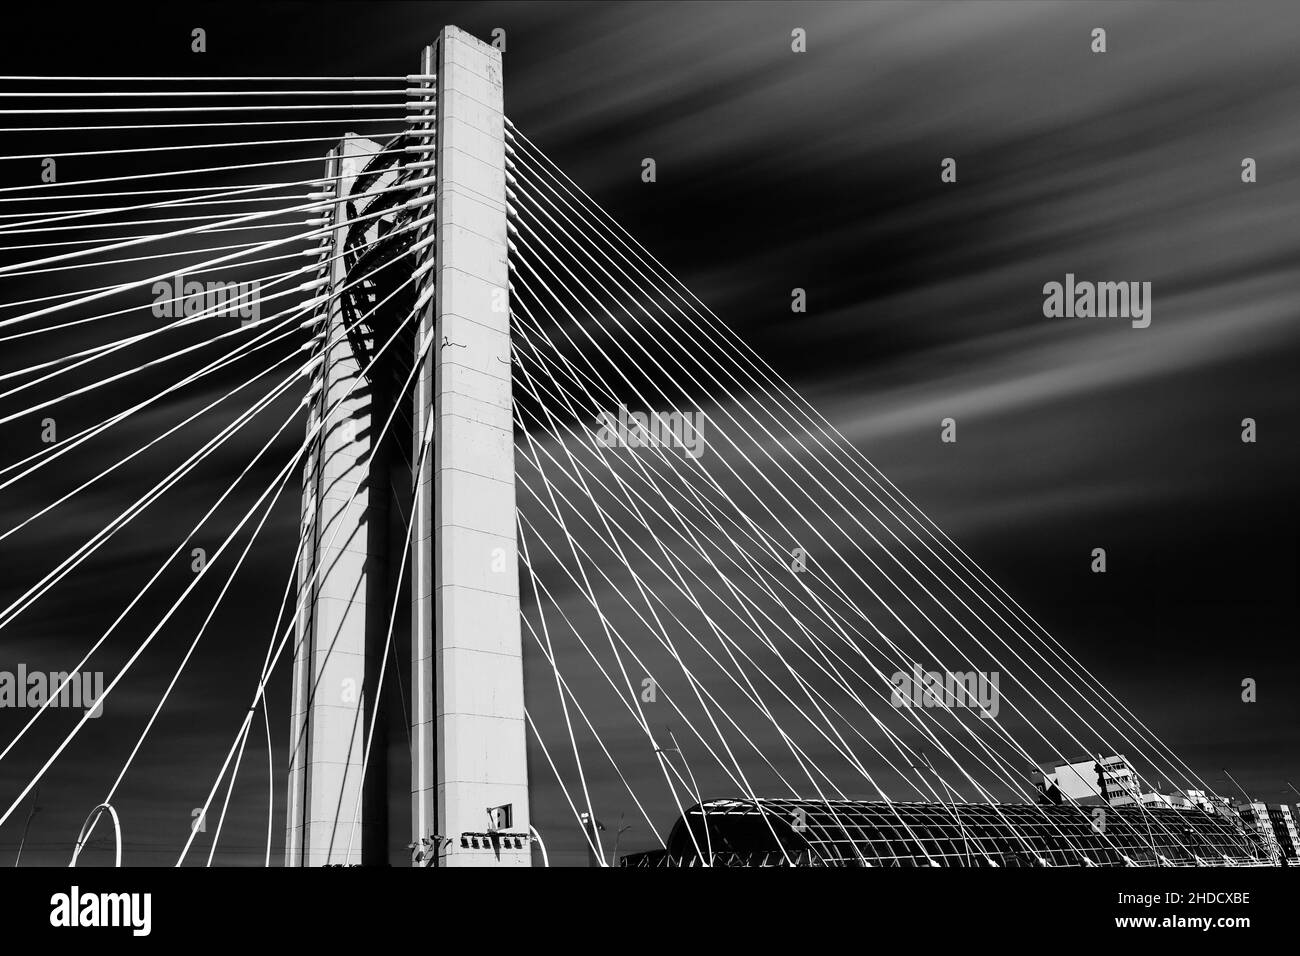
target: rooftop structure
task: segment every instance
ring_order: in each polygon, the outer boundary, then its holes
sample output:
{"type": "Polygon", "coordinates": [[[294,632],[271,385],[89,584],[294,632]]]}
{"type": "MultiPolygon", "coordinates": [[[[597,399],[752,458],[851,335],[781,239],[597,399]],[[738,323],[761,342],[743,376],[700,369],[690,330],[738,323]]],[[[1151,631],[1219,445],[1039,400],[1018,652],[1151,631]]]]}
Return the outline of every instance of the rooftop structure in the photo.
{"type": "Polygon", "coordinates": [[[1122,866],[1271,865],[1274,861],[1260,831],[1244,828],[1239,821],[1198,809],[1181,810],[1165,806],[1116,808],[1063,805],[904,803],[783,799],[712,800],[689,809],[675,825],[664,849],[623,857],[623,867],[698,866],[708,859],[715,866],[1122,866]]]}

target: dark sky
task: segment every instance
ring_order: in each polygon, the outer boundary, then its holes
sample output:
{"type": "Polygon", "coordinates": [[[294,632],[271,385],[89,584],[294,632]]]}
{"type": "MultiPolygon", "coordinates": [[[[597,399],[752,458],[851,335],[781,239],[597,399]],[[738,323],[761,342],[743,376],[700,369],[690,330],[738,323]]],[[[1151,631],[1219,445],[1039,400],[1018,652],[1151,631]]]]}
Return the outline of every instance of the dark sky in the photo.
{"type": "MultiPolygon", "coordinates": [[[[974,3],[169,5],[36,18],[0,39],[6,73],[28,75],[392,75],[416,71],[420,49],[447,22],[482,36],[504,27],[506,109],[513,122],[785,377],[1204,780],[1234,795],[1224,767],[1256,798],[1296,802],[1283,781],[1300,782],[1300,656],[1296,649],[1295,375],[1300,241],[1299,14],[1282,4],[974,3]],[[1153,324],[1140,331],[1121,321],[1043,318],[1042,286],[1069,273],[1088,279],[1153,283],[1153,324]],[[207,29],[208,53],[189,53],[189,31],[207,29]],[[791,288],[807,289],[808,313],[790,313],[791,288]],[[1089,52],[1092,28],[1107,29],[1108,53],[1089,52]],[[939,421],[957,419],[958,442],[939,442],[939,421]],[[940,183],[942,158],[957,158],[958,182],[940,183]],[[1089,573],[1094,547],[1107,549],[1108,573],[1089,573]],[[808,53],[790,52],[792,28],[807,29],[808,53]],[[1259,442],[1240,442],[1242,418],[1258,421],[1259,442]],[[1241,183],[1241,159],[1257,160],[1258,183],[1241,183]],[[1258,681],[1258,702],[1241,702],[1242,679],[1258,681]],[[641,182],[642,158],[657,160],[657,182],[641,182]]],[[[297,539],[297,481],[293,480],[118,794],[130,864],[172,864],[247,708],[297,539]]],[[[0,669],[60,670],[77,661],[292,409],[296,390],[0,634],[0,669]]],[[[190,642],[223,578],[215,577],[188,602],[43,782],[24,862],[64,863],[81,821],[107,790],[190,642]]],[[[154,449],[0,544],[5,606],[232,417],[232,401],[179,439],[154,449]]],[[[9,528],[260,369],[255,364],[174,396],[33,478],[0,490],[0,525],[9,528]]],[[[572,642],[560,656],[662,836],[676,812],[642,735],[572,642]]],[[[4,156],[371,131],[343,120],[337,126],[130,133],[3,133],[4,156]]],[[[323,154],[327,143],[59,160],[60,181],[323,154]]],[[[268,778],[260,718],[242,767],[216,863],[258,864],[265,838],[268,778]]],[[[94,660],[113,675],[192,577],[180,556],[94,660]]],[[[538,746],[531,746],[535,820],[558,862],[582,862],[582,841],[538,746]]],[[[590,734],[578,736],[598,818],[633,822],[621,847],[645,849],[656,843],[590,734]]],[[[167,386],[189,369],[169,364],[50,413],[68,435],[167,386]]],[[[3,344],[3,372],[151,327],[148,315],[3,344]]],[[[51,711],[0,765],[1,813],[71,727],[71,714],[51,711]]],[[[574,769],[548,664],[527,645],[528,705],[570,788],[574,769]]],[[[291,454],[302,432],[298,418],[197,541],[214,547],[291,454]]],[[[32,279],[0,278],[5,303],[152,274],[113,267],[32,279]]],[[[271,697],[275,744],[275,863],[281,860],[288,670],[281,665],[271,697]]],[[[666,708],[655,729],[673,728],[706,797],[739,794],[666,708]]],[[[298,166],[188,177],[187,186],[304,179],[320,167],[298,166]]],[[[40,414],[2,424],[6,465],[40,450],[40,414]]],[[[4,159],[0,188],[37,182],[38,161],[4,159]]],[[[26,804],[0,828],[0,864],[8,861],[22,832],[26,804]]],[[[710,413],[729,407],[706,382],[685,392],[710,413]]],[[[36,389],[0,399],[0,418],[37,403],[36,389]]],[[[391,734],[394,790],[404,787],[401,729],[391,734]]],[[[0,737],[6,745],[29,715],[0,710],[0,737]]],[[[166,351],[135,346],[130,362],[93,365],[108,374],[166,351]]],[[[842,765],[837,783],[851,796],[875,796],[842,765]]],[[[406,841],[400,798],[392,804],[395,859],[406,841]]],[[[6,127],[88,121],[6,115],[6,127]]],[[[997,669],[964,645],[963,666],[997,669]]],[[[3,91],[68,88],[5,80],[3,91]]],[[[569,586],[560,598],[577,615],[584,600],[569,586]]],[[[725,695],[737,721],[763,722],[725,695]]],[[[4,97],[5,109],[52,104],[4,97]]],[[[775,773],[754,787],[779,796],[775,773]]],[[[1008,679],[1009,701],[1032,684],[1008,679]]],[[[4,265],[38,254],[4,251],[4,265]]],[[[43,204],[0,204],[30,215],[43,204]]],[[[107,862],[105,843],[83,859],[107,862]]],[[[1018,740],[1034,736],[1008,715],[1018,740]]]]}

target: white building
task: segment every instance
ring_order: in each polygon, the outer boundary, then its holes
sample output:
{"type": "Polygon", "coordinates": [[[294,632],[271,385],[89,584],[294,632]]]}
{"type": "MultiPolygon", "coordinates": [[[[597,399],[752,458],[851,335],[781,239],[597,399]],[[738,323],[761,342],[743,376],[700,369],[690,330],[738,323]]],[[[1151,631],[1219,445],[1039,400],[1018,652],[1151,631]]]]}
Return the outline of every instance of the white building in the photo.
{"type": "Polygon", "coordinates": [[[1178,809],[1191,809],[1194,805],[1189,796],[1181,792],[1165,793],[1150,791],[1134,795],[1124,792],[1111,796],[1109,801],[1112,806],[1121,806],[1138,804],[1145,805],[1167,806],[1178,809]]]}
{"type": "Polygon", "coordinates": [[[1300,859],[1300,836],[1290,807],[1285,804],[1269,804],[1267,808],[1268,817],[1273,829],[1281,854],[1290,861],[1300,859]]]}
{"type": "Polygon", "coordinates": [[[1136,779],[1123,755],[1111,755],[1055,766],[1049,773],[1043,766],[1044,790],[1055,786],[1064,798],[1080,803],[1099,803],[1104,800],[1115,806],[1143,802],[1136,779]],[[1099,764],[1105,791],[1103,795],[1099,776],[1099,764]]]}
{"type": "Polygon", "coordinates": [[[1267,805],[1259,801],[1239,801],[1236,806],[1237,811],[1248,828],[1257,832],[1262,838],[1265,845],[1276,860],[1282,852],[1267,805]]]}

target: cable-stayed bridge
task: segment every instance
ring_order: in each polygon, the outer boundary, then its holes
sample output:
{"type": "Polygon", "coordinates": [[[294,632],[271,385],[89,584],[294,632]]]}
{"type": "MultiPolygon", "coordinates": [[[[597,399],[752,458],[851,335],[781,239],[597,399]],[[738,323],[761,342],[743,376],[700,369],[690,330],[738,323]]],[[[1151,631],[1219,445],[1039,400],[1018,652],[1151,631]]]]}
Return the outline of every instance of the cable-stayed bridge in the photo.
{"type": "MultiPolygon", "coordinates": [[[[618,861],[617,807],[658,850],[628,858],[630,865],[1230,865],[1274,862],[1277,850],[1210,802],[1176,810],[1139,799],[1167,787],[1207,795],[1214,789],[788,383],[505,116],[500,53],[447,27],[409,75],[384,77],[119,78],[113,91],[80,77],[3,77],[15,94],[78,104],[6,111],[46,134],[93,128],[215,134],[229,141],[139,149],[155,172],[43,181],[2,191],[3,281],[27,291],[6,296],[0,334],[35,358],[0,375],[0,424],[50,436],[0,469],[0,489],[38,489],[42,503],[5,523],[6,552],[91,500],[112,499],[112,515],[49,567],[33,566],[0,611],[0,628],[25,627],[151,521],[174,546],[131,593],[102,595],[114,613],[0,744],[0,770],[29,748],[83,674],[112,659],[95,707],[110,716],[121,687],[169,642],[168,674],[137,720],[111,738],[121,760],[68,852],[75,857],[96,829],[112,825],[121,857],[120,791],[168,714],[203,647],[222,642],[222,614],[252,591],[276,601],[261,659],[238,662],[247,702],[190,828],[178,835],[176,865],[214,859],[240,770],[266,749],[266,863],[279,837],[288,866],[385,862],[393,834],[394,752],[409,754],[409,851],[413,865],[524,866],[546,855],[534,808],[541,781],[600,865],[618,861]],[[1105,780],[1038,789],[1039,769],[1122,754],[1131,764],[1131,806],[1107,793],[1105,780]],[[279,539],[284,581],[258,581],[244,568],[250,553],[279,539]],[[170,522],[173,499],[197,485],[198,520],[170,522]],[[67,465],[97,448],[112,450],[107,467],[81,476],[67,465]],[[297,535],[276,537],[273,520],[298,494],[297,535]],[[308,158],[249,162],[257,146],[306,149],[308,158]],[[268,701],[277,680],[289,684],[289,734],[268,701]],[[239,149],[235,160],[184,168],[198,149],[239,149]],[[387,739],[399,713],[405,742],[387,739]],[[180,185],[202,175],[221,186],[180,185]]],[[[99,718],[86,708],[0,793],[0,826],[18,823],[34,794],[99,718]]]]}

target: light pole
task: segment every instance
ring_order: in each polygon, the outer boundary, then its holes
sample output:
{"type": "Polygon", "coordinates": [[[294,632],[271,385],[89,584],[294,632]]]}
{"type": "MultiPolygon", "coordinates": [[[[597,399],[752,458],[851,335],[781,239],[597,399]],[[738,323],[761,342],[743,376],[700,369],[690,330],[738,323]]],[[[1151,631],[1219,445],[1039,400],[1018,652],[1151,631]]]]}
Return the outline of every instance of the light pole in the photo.
{"type": "Polygon", "coordinates": [[[618,867],[618,848],[622,833],[632,828],[632,824],[623,825],[624,814],[620,812],[619,825],[616,831],[614,844],[611,856],[610,867],[618,867]]]}
{"type": "MultiPolygon", "coordinates": [[[[711,836],[708,825],[704,802],[693,773],[683,751],[680,748],[670,727],[666,727],[669,737],[673,744],[673,748],[657,748],[659,754],[676,753],[681,756],[695,793],[695,798],[700,811],[705,838],[708,860],[706,864],[712,867],[713,859],[711,836]]],[[[684,815],[683,819],[690,830],[690,824],[684,815]]]]}
{"type": "Polygon", "coordinates": [[[14,865],[15,868],[19,866],[25,842],[27,836],[31,821],[35,814],[39,812],[41,808],[36,804],[39,796],[39,787],[33,791],[32,804],[26,819],[22,835],[18,847],[14,865]]]}

